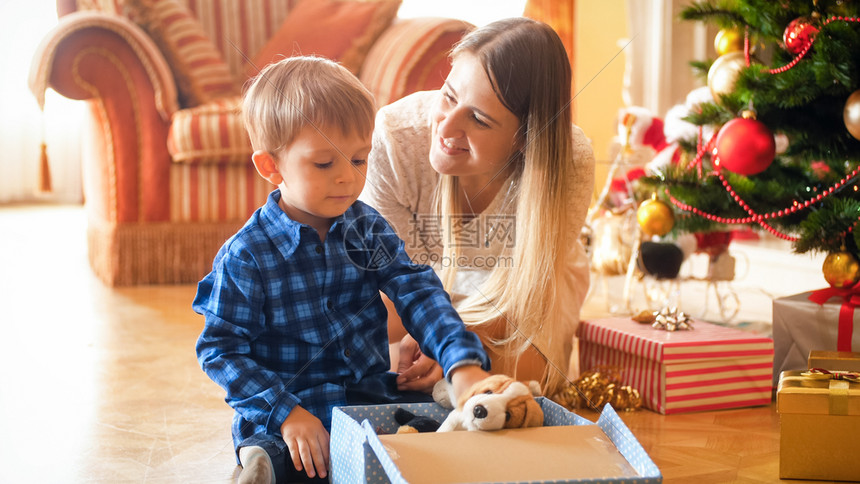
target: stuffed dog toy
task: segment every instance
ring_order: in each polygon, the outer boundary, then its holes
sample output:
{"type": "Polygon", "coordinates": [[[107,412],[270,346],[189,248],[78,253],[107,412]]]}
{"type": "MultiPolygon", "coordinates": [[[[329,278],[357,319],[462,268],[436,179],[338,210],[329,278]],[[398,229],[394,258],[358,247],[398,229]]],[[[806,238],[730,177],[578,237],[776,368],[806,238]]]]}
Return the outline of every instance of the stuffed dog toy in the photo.
{"type": "MultiPolygon", "coordinates": [[[[541,394],[537,382],[524,383],[513,379],[505,375],[493,375],[476,383],[458,399],[457,404],[440,426],[438,432],[461,430],[496,430],[504,428],[514,428],[537,427],[543,425],[543,411],[533,396],[541,394]]],[[[437,390],[433,392],[437,397],[441,393],[437,390]]]]}

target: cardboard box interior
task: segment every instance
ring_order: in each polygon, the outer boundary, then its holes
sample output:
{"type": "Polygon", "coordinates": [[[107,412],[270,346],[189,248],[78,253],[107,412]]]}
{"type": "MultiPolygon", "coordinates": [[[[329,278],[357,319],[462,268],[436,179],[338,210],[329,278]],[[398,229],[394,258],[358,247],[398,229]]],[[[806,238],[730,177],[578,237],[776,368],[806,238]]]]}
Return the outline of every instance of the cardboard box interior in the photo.
{"type": "Polygon", "coordinates": [[[383,435],[379,438],[388,454],[410,484],[439,484],[468,482],[543,481],[552,482],[576,477],[582,479],[639,477],[636,472],[602,430],[596,425],[561,426],[506,430],[491,432],[450,432],[446,433],[383,435]]]}
{"type": "Polygon", "coordinates": [[[332,432],[332,482],[391,482],[395,483],[446,482],[524,482],[655,483],[663,482],[661,474],[639,443],[610,406],[605,407],[596,424],[568,411],[559,405],[545,398],[538,398],[545,415],[544,427],[490,432],[471,432],[431,433],[396,435],[397,425],[392,416],[398,405],[415,414],[443,420],[448,411],[435,404],[418,404],[339,407],[334,410],[332,432]]]}

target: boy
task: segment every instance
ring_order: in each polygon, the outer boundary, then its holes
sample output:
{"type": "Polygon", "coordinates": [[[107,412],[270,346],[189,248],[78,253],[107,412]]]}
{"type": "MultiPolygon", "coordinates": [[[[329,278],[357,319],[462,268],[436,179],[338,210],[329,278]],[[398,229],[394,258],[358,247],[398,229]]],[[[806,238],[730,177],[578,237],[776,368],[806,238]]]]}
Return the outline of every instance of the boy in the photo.
{"type": "Polygon", "coordinates": [[[199,361],[205,372],[227,391],[226,401],[236,410],[231,431],[242,470],[240,483],[325,478],[329,462],[329,432],[332,407],[352,403],[386,403],[398,399],[389,365],[386,314],[379,290],[392,300],[425,353],[439,361],[458,392],[488,375],[489,361],[477,336],[467,331],[431,268],[412,264],[391,227],[374,209],[356,200],[364,186],[375,112],[372,96],[350,72],[333,62],[315,57],[292,57],[266,67],[247,89],[243,101],[243,117],[254,151],[251,159],[261,177],[277,186],[264,206],[257,210],[242,229],[225,243],[214,260],[212,272],[200,282],[193,308],[207,319],[196,347],[199,361]]]}

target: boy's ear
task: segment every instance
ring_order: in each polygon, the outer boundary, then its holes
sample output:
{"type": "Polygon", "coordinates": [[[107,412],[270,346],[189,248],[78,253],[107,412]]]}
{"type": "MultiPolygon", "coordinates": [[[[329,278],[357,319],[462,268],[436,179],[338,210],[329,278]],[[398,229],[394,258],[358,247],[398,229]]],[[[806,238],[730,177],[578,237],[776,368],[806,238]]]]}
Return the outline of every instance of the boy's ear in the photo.
{"type": "Polygon", "coordinates": [[[283,181],[283,177],[279,172],[276,160],[269,152],[262,150],[253,151],[251,158],[254,165],[259,175],[270,183],[276,186],[280,185],[283,181]]]}

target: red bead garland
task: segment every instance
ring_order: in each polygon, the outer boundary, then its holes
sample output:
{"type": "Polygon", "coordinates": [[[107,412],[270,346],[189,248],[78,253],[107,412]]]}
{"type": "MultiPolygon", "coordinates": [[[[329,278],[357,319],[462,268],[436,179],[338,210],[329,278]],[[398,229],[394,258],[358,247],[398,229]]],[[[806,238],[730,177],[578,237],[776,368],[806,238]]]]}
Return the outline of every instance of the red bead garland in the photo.
{"type": "Polygon", "coordinates": [[[723,186],[737,204],[751,216],[740,218],[727,218],[714,215],[687,204],[673,197],[667,188],[665,192],[672,204],[681,210],[693,213],[713,222],[724,224],[746,224],[755,222],[774,235],[785,240],[793,242],[799,239],[778,231],[764,221],[773,218],[780,218],[807,208],[813,204],[819,202],[856,178],[860,173],[860,164],[851,172],[818,195],[802,202],[794,200],[789,208],[781,209],[765,214],[758,214],[737,194],[722,172],[717,173],[723,186]]]}
{"type": "Polygon", "coordinates": [[[702,141],[704,136],[703,127],[699,126],[698,130],[697,147],[697,154],[694,160],[688,165],[688,169],[692,169],[692,167],[696,167],[697,171],[697,175],[700,180],[702,177],[702,164],[704,156],[706,153],[713,151],[717,136],[721,128],[717,129],[712,135],[708,142],[703,145],[702,141]]]}

